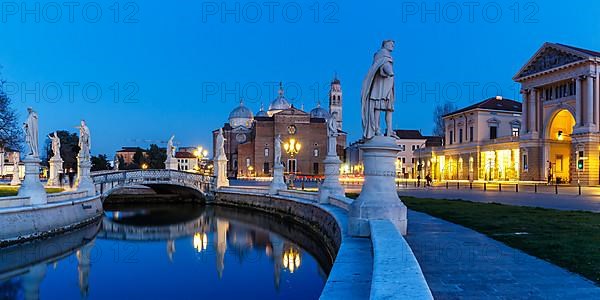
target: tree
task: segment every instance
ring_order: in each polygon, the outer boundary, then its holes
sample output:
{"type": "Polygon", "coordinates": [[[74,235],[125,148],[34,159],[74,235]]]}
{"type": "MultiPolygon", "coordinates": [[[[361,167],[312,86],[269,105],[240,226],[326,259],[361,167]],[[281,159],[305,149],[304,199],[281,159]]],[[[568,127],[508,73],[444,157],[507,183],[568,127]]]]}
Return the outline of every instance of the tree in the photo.
{"type": "MultiPolygon", "coordinates": [[[[70,168],[71,169],[76,170],[77,166],[77,155],[80,149],[78,143],[79,145],[79,136],[75,133],[71,133],[65,130],[58,130],[57,134],[61,142],[60,153],[64,163],[63,165],[65,169],[65,171],[70,168]]],[[[52,157],[53,153],[52,152],[51,141],[47,136],[54,133],[53,132],[46,135],[45,146],[45,152],[46,154],[45,161],[47,164],[47,160],[52,157]]]]}
{"type": "Polygon", "coordinates": [[[442,104],[438,104],[435,108],[433,114],[434,127],[433,130],[433,135],[443,137],[445,136],[445,126],[443,116],[452,112],[456,110],[456,106],[451,102],[446,101],[442,104]]]}
{"type": "Polygon", "coordinates": [[[138,148],[134,154],[132,160],[132,162],[129,166],[128,164],[128,168],[133,169],[139,169],[141,168],[143,164],[147,163],[144,153],[144,151],[140,148],[138,148]]]}
{"type": "Polygon", "coordinates": [[[101,154],[97,156],[92,156],[91,159],[92,166],[91,167],[91,171],[95,171],[110,170],[111,168],[110,164],[106,155],[105,154],[101,154]]]}
{"type": "Polygon", "coordinates": [[[166,153],[166,149],[164,148],[160,148],[155,144],[151,144],[147,152],[147,158],[148,164],[150,169],[164,169],[165,167],[166,153]]]}
{"type": "Polygon", "coordinates": [[[18,121],[18,116],[15,111],[11,106],[11,100],[4,90],[4,85],[5,81],[0,80],[0,149],[21,150],[23,139],[23,131],[18,121]]]}

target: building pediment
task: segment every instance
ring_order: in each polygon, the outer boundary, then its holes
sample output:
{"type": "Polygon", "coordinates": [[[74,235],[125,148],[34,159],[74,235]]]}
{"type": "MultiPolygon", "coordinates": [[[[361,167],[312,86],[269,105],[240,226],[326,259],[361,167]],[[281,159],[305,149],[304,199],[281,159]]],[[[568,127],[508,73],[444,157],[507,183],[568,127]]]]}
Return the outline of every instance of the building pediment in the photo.
{"type": "Polygon", "coordinates": [[[308,113],[296,108],[292,106],[292,107],[289,108],[276,113],[275,115],[280,115],[278,116],[287,115],[309,115],[308,113]]]}
{"type": "Polygon", "coordinates": [[[549,71],[575,63],[585,61],[594,57],[581,51],[575,49],[575,48],[559,44],[551,43],[545,43],[529,60],[519,71],[513,78],[516,82],[524,78],[532,75],[549,71]]]}

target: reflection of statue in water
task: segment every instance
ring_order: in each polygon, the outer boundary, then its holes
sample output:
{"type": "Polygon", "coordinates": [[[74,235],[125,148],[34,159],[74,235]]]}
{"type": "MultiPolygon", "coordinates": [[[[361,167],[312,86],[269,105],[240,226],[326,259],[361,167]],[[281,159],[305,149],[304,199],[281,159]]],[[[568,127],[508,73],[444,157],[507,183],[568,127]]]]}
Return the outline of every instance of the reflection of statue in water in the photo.
{"type": "Polygon", "coordinates": [[[28,145],[30,149],[29,155],[35,157],[39,157],[38,136],[38,116],[36,112],[32,108],[28,108],[28,116],[25,123],[24,122],[23,127],[25,134],[25,138],[28,145]]]}
{"type": "Polygon", "coordinates": [[[373,63],[369,69],[368,73],[362,84],[361,95],[362,117],[363,139],[368,140],[376,136],[381,136],[380,123],[380,113],[385,111],[386,131],[385,136],[396,137],[392,125],[392,114],[394,110],[394,103],[395,99],[394,88],[394,81],[393,60],[391,53],[394,49],[395,42],[391,40],[387,40],[382,43],[382,47],[374,56],[373,63]]]}
{"type": "Polygon", "coordinates": [[[51,145],[54,159],[55,158],[60,158],[60,150],[61,144],[60,139],[57,135],[57,134],[56,130],[53,134],[54,135],[49,135],[49,137],[51,140],[51,145]]]}
{"type": "Polygon", "coordinates": [[[279,134],[277,134],[274,140],[274,166],[278,166],[282,165],[281,162],[281,154],[282,156],[281,148],[282,142],[281,135],[279,134]]]}

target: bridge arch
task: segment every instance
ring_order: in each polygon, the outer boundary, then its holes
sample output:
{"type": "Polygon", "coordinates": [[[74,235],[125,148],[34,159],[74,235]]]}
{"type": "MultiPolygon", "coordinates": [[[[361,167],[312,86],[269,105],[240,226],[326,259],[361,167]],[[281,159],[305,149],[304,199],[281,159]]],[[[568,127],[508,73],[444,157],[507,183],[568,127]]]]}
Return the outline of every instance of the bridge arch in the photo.
{"type": "Polygon", "coordinates": [[[150,170],[129,170],[102,172],[94,172],[91,174],[97,193],[101,195],[103,200],[116,191],[125,188],[143,185],[158,191],[163,190],[177,191],[175,189],[192,191],[198,196],[206,200],[210,192],[212,177],[204,175],[174,170],[164,170],[152,169],[150,170]]]}

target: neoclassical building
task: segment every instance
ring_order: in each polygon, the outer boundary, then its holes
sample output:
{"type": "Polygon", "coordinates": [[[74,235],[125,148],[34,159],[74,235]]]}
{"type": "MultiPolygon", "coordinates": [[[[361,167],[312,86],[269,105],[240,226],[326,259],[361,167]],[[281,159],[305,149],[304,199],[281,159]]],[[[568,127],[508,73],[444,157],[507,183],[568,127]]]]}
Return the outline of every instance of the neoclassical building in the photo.
{"type": "MultiPolygon", "coordinates": [[[[227,166],[228,177],[265,177],[272,176],[274,155],[274,137],[279,134],[286,145],[300,144],[297,153],[285,150],[285,144],[282,148],[282,162],[285,168],[285,172],[309,176],[321,176],[325,173],[323,161],[327,153],[327,121],[333,113],[338,121],[338,129],[339,133],[337,149],[338,155],[343,156],[343,152],[346,142],[346,134],[342,129],[342,93],[340,81],[336,77],[331,83],[328,97],[330,109],[325,109],[318,103],[316,107],[308,112],[293,106],[285,96],[283,85],[280,85],[277,97],[271,101],[267,111],[261,106],[256,115],[242,102],[229,113],[228,122],[222,126],[225,139],[225,152],[228,159],[227,166]]],[[[213,131],[213,150],[216,144],[218,129],[213,131]]]]}
{"type": "Polygon", "coordinates": [[[506,180],[568,182],[575,184],[590,185],[600,184],[600,96],[600,65],[600,52],[593,51],[556,43],[545,43],[514,76],[513,80],[521,84],[522,103],[498,97],[489,99],[445,116],[446,137],[444,146],[418,150],[423,158],[421,162],[426,173],[431,173],[435,179],[506,180]]]}
{"type": "Polygon", "coordinates": [[[591,185],[598,184],[600,179],[599,157],[600,137],[598,124],[600,120],[599,101],[599,74],[600,52],[593,51],[555,43],[545,43],[518,72],[513,79],[520,84],[523,98],[523,124],[520,144],[522,159],[521,178],[528,180],[545,180],[549,176],[562,181],[570,181],[574,183],[579,180],[581,184],[591,185]]]}

